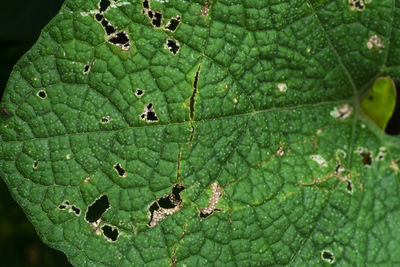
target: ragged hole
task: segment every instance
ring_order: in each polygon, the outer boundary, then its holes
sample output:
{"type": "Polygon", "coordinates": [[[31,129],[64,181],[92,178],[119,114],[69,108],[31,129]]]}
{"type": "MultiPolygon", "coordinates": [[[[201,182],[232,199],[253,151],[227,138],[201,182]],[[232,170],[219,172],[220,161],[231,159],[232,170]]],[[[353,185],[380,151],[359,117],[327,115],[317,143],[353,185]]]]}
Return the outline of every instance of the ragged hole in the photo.
{"type": "Polygon", "coordinates": [[[84,67],[84,72],[83,70],[84,73],[88,73],[90,69],[90,66],[88,62],[84,67]]]}
{"type": "Polygon", "coordinates": [[[70,205],[69,201],[67,200],[63,201],[58,207],[60,210],[64,210],[68,208],[70,205]]]}
{"type": "Polygon", "coordinates": [[[72,211],[78,216],[79,216],[81,212],[80,209],[73,205],[71,208],[72,211]]]}
{"type": "Polygon", "coordinates": [[[180,23],[181,17],[178,15],[172,18],[171,19],[164,27],[166,30],[173,32],[175,31],[180,23]]]}
{"type": "Polygon", "coordinates": [[[177,183],[172,189],[171,195],[170,193],[160,198],[151,204],[149,208],[150,215],[149,218],[148,226],[152,227],[158,224],[158,222],[165,218],[165,216],[174,214],[175,212],[179,210],[182,200],[180,194],[185,188],[185,187],[177,183]]]}
{"type": "Polygon", "coordinates": [[[150,4],[148,0],[144,0],[142,3],[144,9],[149,9],[150,8],[150,4]]]}
{"type": "Polygon", "coordinates": [[[47,97],[47,93],[43,90],[41,90],[37,93],[37,97],[38,96],[43,99],[45,99],[47,97]]]}
{"type": "Polygon", "coordinates": [[[39,162],[38,161],[34,161],[33,166],[34,169],[37,169],[39,162]]]}
{"type": "Polygon", "coordinates": [[[148,16],[151,21],[152,25],[157,28],[161,27],[162,19],[162,13],[161,13],[157,11],[151,10],[149,11],[148,12],[148,16]]]}
{"type": "Polygon", "coordinates": [[[372,157],[371,152],[370,152],[366,149],[362,148],[358,148],[358,152],[361,157],[362,157],[362,164],[366,167],[370,167],[372,164],[372,157]]]}
{"type": "Polygon", "coordinates": [[[110,5],[111,4],[109,0],[100,0],[99,5],[99,10],[101,13],[105,12],[110,5]]]}
{"type": "Polygon", "coordinates": [[[179,48],[179,43],[175,40],[168,38],[166,41],[165,48],[169,50],[173,55],[175,55],[179,52],[180,46],[179,48]]]}
{"type": "Polygon", "coordinates": [[[353,192],[353,185],[351,181],[352,180],[347,180],[347,185],[346,189],[348,193],[352,194],[353,192]]]}
{"type": "Polygon", "coordinates": [[[158,120],[158,118],[156,114],[152,103],[149,103],[149,104],[145,106],[143,112],[140,116],[141,121],[142,120],[146,120],[148,123],[157,122],[158,120]]]}
{"type": "Polygon", "coordinates": [[[334,263],[335,259],[334,254],[332,252],[327,250],[323,250],[321,253],[321,259],[329,263],[330,264],[334,263]]]}
{"type": "Polygon", "coordinates": [[[119,235],[118,230],[117,228],[114,228],[108,225],[105,225],[101,227],[101,229],[105,237],[111,241],[113,241],[113,242],[117,240],[119,235]]]}
{"type": "Polygon", "coordinates": [[[135,96],[141,97],[144,93],[144,91],[138,88],[139,89],[137,89],[135,94],[137,95],[135,96]]]}
{"type": "Polygon", "coordinates": [[[95,17],[98,22],[101,22],[104,17],[102,14],[98,13],[94,15],[96,16],[95,17]]]}
{"type": "Polygon", "coordinates": [[[102,117],[100,121],[102,124],[110,123],[109,122],[113,119],[109,116],[104,116],[106,117],[102,117]]]}
{"type": "Polygon", "coordinates": [[[124,168],[123,168],[119,162],[117,162],[113,167],[120,177],[126,177],[127,173],[124,168]]]}
{"type": "Polygon", "coordinates": [[[102,195],[101,197],[97,199],[89,206],[88,207],[85,217],[86,221],[90,222],[88,223],[93,223],[100,219],[101,217],[110,207],[109,201],[107,196],[106,195],[102,195]]]}
{"type": "Polygon", "coordinates": [[[351,10],[358,11],[364,11],[365,7],[364,1],[362,0],[348,0],[349,6],[351,10]]]}
{"type": "Polygon", "coordinates": [[[129,44],[129,39],[126,33],[122,31],[118,33],[115,36],[110,39],[109,38],[109,42],[115,45],[121,46],[123,50],[125,50],[129,49],[130,43],[129,44]]]}

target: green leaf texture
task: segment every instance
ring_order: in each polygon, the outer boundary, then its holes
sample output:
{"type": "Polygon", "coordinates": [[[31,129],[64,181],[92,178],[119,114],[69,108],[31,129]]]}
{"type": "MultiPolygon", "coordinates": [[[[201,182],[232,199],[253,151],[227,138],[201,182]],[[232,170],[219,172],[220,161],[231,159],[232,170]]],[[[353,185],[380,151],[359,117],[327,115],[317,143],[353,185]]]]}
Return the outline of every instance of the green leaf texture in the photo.
{"type": "Polygon", "coordinates": [[[359,110],[360,97],[378,77],[388,76],[400,81],[400,0],[265,0],[200,0],[192,1],[174,0],[130,1],[67,0],[58,15],[44,28],[38,41],[13,69],[1,105],[3,113],[0,120],[0,174],[45,243],[64,252],[74,266],[317,266],[334,264],[340,266],[394,266],[400,264],[400,203],[399,190],[400,138],[386,135],[359,110]]]}

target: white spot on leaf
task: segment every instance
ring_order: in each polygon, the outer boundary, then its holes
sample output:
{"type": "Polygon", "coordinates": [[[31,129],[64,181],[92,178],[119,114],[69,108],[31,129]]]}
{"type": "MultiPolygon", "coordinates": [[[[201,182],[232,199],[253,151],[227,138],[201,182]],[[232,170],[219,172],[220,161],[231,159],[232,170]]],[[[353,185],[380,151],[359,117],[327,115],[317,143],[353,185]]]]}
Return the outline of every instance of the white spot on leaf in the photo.
{"type": "Polygon", "coordinates": [[[318,155],[312,155],[309,157],[319,165],[323,167],[328,167],[328,165],[326,161],[321,155],[317,154],[318,155]]]}
{"type": "Polygon", "coordinates": [[[343,119],[348,118],[352,113],[353,109],[349,104],[345,104],[339,107],[335,107],[330,113],[331,116],[337,119],[343,119]]]}

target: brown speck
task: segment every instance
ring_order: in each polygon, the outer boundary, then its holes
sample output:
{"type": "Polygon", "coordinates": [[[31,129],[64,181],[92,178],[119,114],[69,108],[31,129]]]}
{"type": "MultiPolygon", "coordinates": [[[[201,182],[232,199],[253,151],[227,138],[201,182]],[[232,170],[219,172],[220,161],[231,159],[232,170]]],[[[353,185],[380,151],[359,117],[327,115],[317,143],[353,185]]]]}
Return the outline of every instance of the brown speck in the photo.
{"type": "Polygon", "coordinates": [[[205,2],[203,6],[203,8],[201,12],[203,16],[208,16],[209,8],[209,3],[207,2],[205,2]]]}
{"type": "Polygon", "coordinates": [[[2,113],[7,116],[10,116],[11,115],[8,109],[4,108],[2,108],[2,113]]]}

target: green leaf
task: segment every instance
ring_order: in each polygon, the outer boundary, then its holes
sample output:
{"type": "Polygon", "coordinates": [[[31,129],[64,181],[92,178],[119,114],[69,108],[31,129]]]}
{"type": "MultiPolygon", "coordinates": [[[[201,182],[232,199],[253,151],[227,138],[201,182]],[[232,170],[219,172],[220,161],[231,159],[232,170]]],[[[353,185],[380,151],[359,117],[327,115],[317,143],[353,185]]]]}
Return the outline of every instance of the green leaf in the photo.
{"type": "Polygon", "coordinates": [[[387,124],[391,117],[395,108],[396,102],[396,90],[395,85],[393,81],[390,77],[383,77],[376,80],[373,86],[367,93],[362,100],[360,105],[362,109],[367,115],[373,121],[383,130],[385,129],[387,124]]]}
{"type": "Polygon", "coordinates": [[[400,215],[399,180],[400,140],[398,136],[387,136],[361,113],[358,99],[377,77],[390,76],[395,81],[400,79],[400,12],[398,0],[367,1],[355,0],[329,1],[325,0],[249,1],[238,0],[200,1],[146,1],[69,0],[42,33],[34,47],[17,63],[9,80],[1,105],[3,113],[0,122],[0,174],[46,244],[64,252],[75,266],[177,266],[229,265],[250,266],[287,265],[300,266],[337,264],[341,266],[396,265],[400,262],[400,215]]]}

